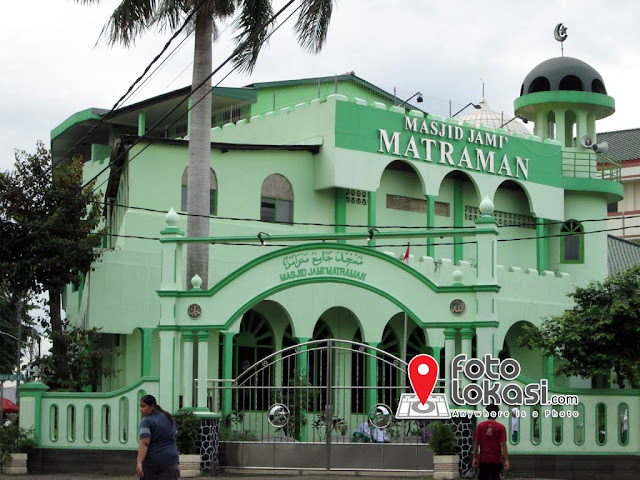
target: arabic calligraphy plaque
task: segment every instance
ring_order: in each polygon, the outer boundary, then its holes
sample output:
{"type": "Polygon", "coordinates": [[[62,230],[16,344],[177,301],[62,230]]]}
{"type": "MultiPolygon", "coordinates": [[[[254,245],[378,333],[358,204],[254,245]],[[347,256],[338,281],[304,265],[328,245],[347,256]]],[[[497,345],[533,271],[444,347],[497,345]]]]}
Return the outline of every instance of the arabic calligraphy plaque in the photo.
{"type": "Polygon", "coordinates": [[[459,316],[464,314],[466,310],[466,306],[464,301],[460,299],[455,299],[451,301],[450,306],[450,310],[453,315],[459,316]]]}

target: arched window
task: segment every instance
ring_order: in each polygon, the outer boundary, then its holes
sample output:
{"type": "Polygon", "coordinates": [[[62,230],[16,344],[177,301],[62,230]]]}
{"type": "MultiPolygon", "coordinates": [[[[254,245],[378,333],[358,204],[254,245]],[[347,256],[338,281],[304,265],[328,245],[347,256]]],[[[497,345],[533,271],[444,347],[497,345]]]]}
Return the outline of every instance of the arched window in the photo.
{"type": "Polygon", "coordinates": [[[565,138],[563,139],[565,147],[573,147],[574,138],[575,138],[578,143],[580,139],[577,139],[577,118],[575,112],[571,110],[567,110],[565,113],[565,138]]]}
{"type": "MultiPolygon", "coordinates": [[[[316,412],[320,412],[327,403],[326,387],[329,380],[327,377],[328,373],[328,363],[326,343],[322,342],[323,343],[315,344],[308,349],[308,382],[315,387],[314,391],[316,392],[312,397],[310,401],[310,410],[316,412]]],[[[314,329],[312,340],[324,340],[334,337],[330,328],[324,319],[320,318],[317,322],[314,329]]]]}
{"type": "Polygon", "coordinates": [[[555,113],[552,111],[550,111],[547,116],[548,124],[548,138],[553,139],[557,138],[556,137],[556,128],[555,113]]]}
{"type": "Polygon", "coordinates": [[[561,248],[561,261],[564,263],[583,263],[583,227],[578,221],[570,220],[563,224],[561,231],[562,235],[561,239],[562,243],[561,248]]]}
{"type": "Polygon", "coordinates": [[[264,221],[280,223],[293,223],[293,205],[294,195],[291,183],[283,176],[279,174],[272,174],[264,180],[261,191],[261,204],[260,219],[264,221]]]}
{"type": "MultiPolygon", "coordinates": [[[[210,215],[216,215],[217,207],[217,178],[215,172],[210,168],[210,215]]],[[[186,167],[184,171],[182,176],[181,199],[181,210],[187,212],[188,186],[188,167],[186,167]]]]}
{"type": "Polygon", "coordinates": [[[621,403],[618,407],[618,414],[619,436],[619,442],[622,446],[629,444],[629,409],[627,403],[621,403]]]}
{"type": "Polygon", "coordinates": [[[544,91],[550,91],[550,84],[549,80],[545,77],[538,77],[533,80],[529,86],[528,91],[529,94],[544,91]]]}
{"type": "Polygon", "coordinates": [[[598,403],[596,406],[596,443],[599,445],[604,445],[607,440],[607,411],[605,403],[598,403]]]}
{"type": "Polygon", "coordinates": [[[578,405],[574,407],[574,412],[578,412],[574,417],[574,443],[579,446],[583,445],[585,440],[585,431],[584,433],[585,425],[585,416],[584,418],[585,409],[583,404],[579,403],[578,405]]]}
{"type": "Polygon", "coordinates": [[[559,85],[559,90],[572,91],[584,91],[584,85],[581,79],[574,75],[568,75],[563,77],[559,85]]]}
{"type": "Polygon", "coordinates": [[[268,410],[270,403],[270,389],[272,382],[273,372],[272,368],[255,368],[254,365],[261,360],[274,353],[274,339],[271,327],[265,317],[253,310],[249,310],[243,316],[238,334],[233,337],[234,357],[233,368],[234,377],[239,377],[238,386],[247,388],[238,388],[232,403],[237,411],[260,410],[268,410]]]}
{"type": "Polygon", "coordinates": [[[607,94],[606,89],[602,81],[601,80],[596,78],[592,81],[592,85],[591,86],[592,92],[596,93],[607,94]]]}

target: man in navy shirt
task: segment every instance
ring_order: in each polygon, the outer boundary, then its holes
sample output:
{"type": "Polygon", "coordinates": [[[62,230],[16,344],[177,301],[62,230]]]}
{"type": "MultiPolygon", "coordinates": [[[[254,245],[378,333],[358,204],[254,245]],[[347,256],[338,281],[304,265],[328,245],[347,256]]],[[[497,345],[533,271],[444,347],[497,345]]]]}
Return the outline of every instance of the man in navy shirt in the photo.
{"type": "Polygon", "coordinates": [[[143,417],[139,429],[139,444],[136,468],[137,475],[146,480],[174,480],[178,478],[178,456],[176,444],[176,426],[172,416],[157,405],[156,400],[152,395],[145,395],[140,402],[140,412],[143,417]]]}

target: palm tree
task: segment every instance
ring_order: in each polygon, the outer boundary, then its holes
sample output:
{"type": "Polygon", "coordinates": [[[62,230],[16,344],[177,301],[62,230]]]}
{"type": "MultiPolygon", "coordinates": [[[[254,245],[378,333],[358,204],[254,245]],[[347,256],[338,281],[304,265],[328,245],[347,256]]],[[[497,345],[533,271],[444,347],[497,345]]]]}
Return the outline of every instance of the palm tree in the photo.
{"type": "MultiPolygon", "coordinates": [[[[251,72],[255,66],[261,49],[269,36],[273,15],[272,0],[122,0],[105,25],[101,34],[110,44],[121,43],[130,47],[147,28],[156,27],[175,29],[181,25],[184,18],[196,10],[193,23],[195,41],[190,119],[188,183],[187,209],[189,214],[187,225],[188,237],[205,237],[209,235],[209,186],[211,107],[211,78],[207,79],[212,70],[212,40],[217,37],[217,22],[238,13],[235,23],[237,34],[235,38],[238,48],[234,63],[241,70],[251,72]]],[[[295,28],[300,45],[312,53],[318,53],[325,42],[335,0],[300,0],[299,12],[295,28]]],[[[208,270],[208,244],[189,244],[187,259],[187,280],[197,273],[203,280],[203,288],[207,288],[208,270]]],[[[102,0],[76,0],[77,3],[96,4],[102,0]]]]}

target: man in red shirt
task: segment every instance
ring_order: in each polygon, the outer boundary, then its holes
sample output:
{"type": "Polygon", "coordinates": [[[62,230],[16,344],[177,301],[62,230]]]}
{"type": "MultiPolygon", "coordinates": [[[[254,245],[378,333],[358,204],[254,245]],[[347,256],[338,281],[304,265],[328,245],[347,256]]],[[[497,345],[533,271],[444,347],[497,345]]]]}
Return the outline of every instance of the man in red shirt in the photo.
{"type": "Polygon", "coordinates": [[[500,480],[504,460],[504,469],[508,471],[510,467],[508,456],[506,441],[507,439],[505,426],[495,421],[499,409],[497,405],[488,405],[486,409],[491,419],[480,423],[477,427],[474,435],[473,458],[473,467],[479,467],[479,480],[500,480]]]}

